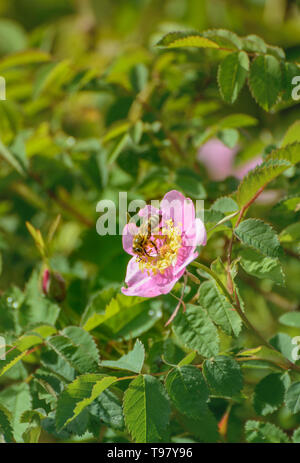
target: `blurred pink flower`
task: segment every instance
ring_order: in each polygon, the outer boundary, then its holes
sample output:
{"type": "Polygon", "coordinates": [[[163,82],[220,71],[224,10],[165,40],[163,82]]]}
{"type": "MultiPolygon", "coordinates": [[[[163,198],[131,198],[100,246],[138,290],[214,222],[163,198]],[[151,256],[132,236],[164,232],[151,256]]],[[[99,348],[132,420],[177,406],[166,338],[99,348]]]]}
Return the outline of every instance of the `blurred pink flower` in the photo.
{"type": "Polygon", "coordinates": [[[238,151],[238,145],[233,148],[229,148],[221,141],[217,139],[211,139],[201,147],[198,153],[198,160],[202,162],[205,165],[212,180],[224,180],[226,177],[231,176],[241,179],[247,172],[255,167],[262,162],[262,158],[259,156],[254,158],[237,168],[234,167],[234,159],[238,151]]]}
{"type": "Polygon", "coordinates": [[[132,296],[151,297],[169,293],[175,284],[184,274],[186,266],[197,257],[196,246],[206,244],[206,231],[203,222],[195,216],[195,211],[193,203],[189,198],[185,198],[180,192],[173,190],[165,195],[160,205],[160,210],[149,205],[139,211],[139,216],[146,218],[160,213],[162,217],[159,231],[150,237],[156,246],[147,245],[147,255],[139,257],[133,252],[133,240],[139,229],[134,223],[130,223],[125,226],[123,232],[123,246],[125,251],[133,256],[128,264],[125,282],[127,286],[122,288],[123,294],[132,296]]]}
{"type": "MultiPolygon", "coordinates": [[[[262,163],[262,156],[256,156],[238,167],[234,167],[234,159],[238,151],[238,145],[231,149],[227,147],[224,143],[217,139],[211,139],[201,147],[198,153],[198,160],[202,162],[205,165],[212,180],[223,180],[229,176],[233,176],[240,180],[251,170],[255,168],[258,165],[262,163]]],[[[273,190],[269,190],[264,192],[255,200],[259,203],[268,204],[274,203],[280,196],[280,192],[273,190]]]]}

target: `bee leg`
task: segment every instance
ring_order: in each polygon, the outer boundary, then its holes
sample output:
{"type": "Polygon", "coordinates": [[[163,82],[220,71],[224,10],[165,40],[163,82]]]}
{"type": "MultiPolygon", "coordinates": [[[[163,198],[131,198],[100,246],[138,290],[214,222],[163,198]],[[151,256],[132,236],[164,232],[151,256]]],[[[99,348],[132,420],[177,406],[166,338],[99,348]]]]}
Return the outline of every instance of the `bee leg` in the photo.
{"type": "Polygon", "coordinates": [[[145,248],[144,250],[143,248],[144,253],[147,257],[151,257],[150,253],[149,255],[148,253],[145,248]]]}
{"type": "Polygon", "coordinates": [[[150,240],[150,242],[155,249],[158,254],[158,250],[156,245],[154,241],[150,240]]]}

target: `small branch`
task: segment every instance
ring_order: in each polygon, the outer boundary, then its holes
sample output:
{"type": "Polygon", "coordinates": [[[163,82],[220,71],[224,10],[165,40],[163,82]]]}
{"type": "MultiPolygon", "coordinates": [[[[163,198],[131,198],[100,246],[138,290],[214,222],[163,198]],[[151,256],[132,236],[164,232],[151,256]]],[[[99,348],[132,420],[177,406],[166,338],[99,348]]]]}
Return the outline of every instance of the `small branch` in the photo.
{"type": "MultiPolygon", "coordinates": [[[[232,296],[213,270],[198,262],[194,261],[190,264],[204,271],[212,276],[221,288],[229,301],[233,306],[239,315],[245,325],[260,341],[264,346],[270,349],[278,354],[284,355],[268,342],[252,324],[247,317],[241,308],[239,300],[236,291],[233,292],[232,296]]],[[[289,361],[288,359],[284,358],[288,368],[300,372],[300,367],[289,361]]],[[[281,367],[282,369],[282,365],[278,365],[281,367]]]]}
{"type": "Polygon", "coordinates": [[[42,189],[43,189],[50,199],[54,200],[62,209],[68,212],[72,215],[81,223],[86,226],[90,228],[94,226],[94,222],[87,217],[85,216],[75,209],[69,204],[62,199],[57,196],[56,193],[49,189],[44,188],[42,181],[39,176],[34,173],[30,172],[29,173],[30,177],[37,183],[39,184],[42,189]]]}

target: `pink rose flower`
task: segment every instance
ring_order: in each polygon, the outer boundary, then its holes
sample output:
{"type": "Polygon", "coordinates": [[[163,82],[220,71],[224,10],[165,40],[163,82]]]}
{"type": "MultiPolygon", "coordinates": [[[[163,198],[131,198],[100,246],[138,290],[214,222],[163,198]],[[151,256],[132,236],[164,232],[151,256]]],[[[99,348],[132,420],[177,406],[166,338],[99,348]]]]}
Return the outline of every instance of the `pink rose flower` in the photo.
{"type": "Polygon", "coordinates": [[[125,282],[127,286],[122,288],[123,294],[131,296],[152,297],[169,293],[175,284],[183,275],[188,264],[198,256],[196,246],[206,244],[206,231],[203,223],[200,219],[195,217],[195,211],[193,203],[189,198],[185,198],[179,191],[172,190],[165,195],[158,209],[148,205],[139,211],[140,217],[147,218],[154,215],[160,214],[162,218],[158,229],[152,232],[151,240],[154,245],[150,243],[147,247],[147,255],[140,257],[133,252],[133,240],[139,229],[134,223],[130,223],[125,226],[123,232],[123,246],[125,251],[132,256],[128,264],[125,282]]]}
{"type": "Polygon", "coordinates": [[[221,141],[217,139],[211,139],[203,145],[199,150],[198,155],[198,160],[204,164],[212,180],[220,181],[229,176],[234,176],[240,180],[251,170],[262,162],[262,157],[258,156],[246,162],[237,168],[234,167],[234,159],[238,151],[238,145],[233,148],[229,148],[221,141]]]}

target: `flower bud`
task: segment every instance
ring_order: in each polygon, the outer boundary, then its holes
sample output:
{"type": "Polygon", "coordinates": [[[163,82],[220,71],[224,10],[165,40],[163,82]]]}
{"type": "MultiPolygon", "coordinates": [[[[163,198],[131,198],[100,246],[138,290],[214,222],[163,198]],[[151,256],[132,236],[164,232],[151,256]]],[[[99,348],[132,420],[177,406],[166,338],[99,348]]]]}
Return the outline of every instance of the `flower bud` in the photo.
{"type": "Polygon", "coordinates": [[[58,272],[54,272],[46,268],[43,273],[42,282],[42,289],[44,294],[48,297],[58,302],[62,302],[65,298],[66,294],[66,284],[63,278],[58,272]]]}

